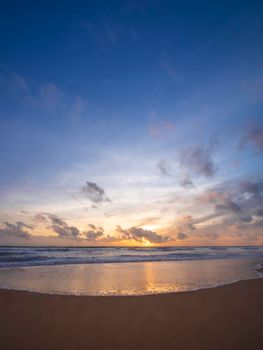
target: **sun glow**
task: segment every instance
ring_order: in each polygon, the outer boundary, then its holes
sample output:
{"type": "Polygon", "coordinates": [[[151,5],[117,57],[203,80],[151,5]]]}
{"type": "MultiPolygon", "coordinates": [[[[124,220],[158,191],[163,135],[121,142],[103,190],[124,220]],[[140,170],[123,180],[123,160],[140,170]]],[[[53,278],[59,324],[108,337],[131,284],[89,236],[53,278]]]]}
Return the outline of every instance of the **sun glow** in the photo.
{"type": "Polygon", "coordinates": [[[151,242],[144,238],[143,238],[142,242],[143,246],[150,246],[153,244],[151,242]]]}

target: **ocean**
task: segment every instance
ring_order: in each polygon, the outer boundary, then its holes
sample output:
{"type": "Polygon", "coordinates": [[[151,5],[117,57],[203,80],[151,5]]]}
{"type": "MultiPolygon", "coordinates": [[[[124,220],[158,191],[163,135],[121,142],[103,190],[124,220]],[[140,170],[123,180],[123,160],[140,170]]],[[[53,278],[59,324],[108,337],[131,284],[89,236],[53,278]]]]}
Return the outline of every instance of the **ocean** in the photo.
{"type": "Polygon", "coordinates": [[[263,247],[255,246],[244,246],[226,247],[211,246],[207,247],[0,247],[0,267],[19,267],[32,266],[55,265],[84,264],[113,263],[142,262],[167,261],[176,261],[216,259],[239,258],[263,258],[263,247]]]}
{"type": "Polygon", "coordinates": [[[187,291],[218,286],[242,280],[262,277],[260,273],[255,270],[263,261],[263,247],[219,247],[212,246],[208,247],[0,247],[0,288],[34,291],[43,293],[75,295],[139,295],[187,291]]]}

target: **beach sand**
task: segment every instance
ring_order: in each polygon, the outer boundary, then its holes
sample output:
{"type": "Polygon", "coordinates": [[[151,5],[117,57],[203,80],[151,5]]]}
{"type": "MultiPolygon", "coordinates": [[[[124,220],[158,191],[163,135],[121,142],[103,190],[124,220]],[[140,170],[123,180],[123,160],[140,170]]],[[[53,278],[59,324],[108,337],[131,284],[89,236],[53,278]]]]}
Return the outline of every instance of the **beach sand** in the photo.
{"type": "Polygon", "coordinates": [[[197,291],[158,295],[131,297],[100,297],[47,295],[28,292],[5,290],[0,290],[0,349],[5,350],[17,349],[21,350],[82,349],[110,349],[114,350],[145,349],[184,349],[235,350],[239,349],[250,350],[263,349],[263,278],[253,280],[243,281],[220,287],[197,291]]]}

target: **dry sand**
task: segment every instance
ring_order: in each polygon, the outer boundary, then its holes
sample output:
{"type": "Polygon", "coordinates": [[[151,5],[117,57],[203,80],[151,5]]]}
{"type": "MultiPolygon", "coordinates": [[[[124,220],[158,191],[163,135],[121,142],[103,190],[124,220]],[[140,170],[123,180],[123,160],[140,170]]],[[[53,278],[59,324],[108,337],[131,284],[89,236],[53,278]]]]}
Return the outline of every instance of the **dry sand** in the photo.
{"type": "Polygon", "coordinates": [[[263,279],[244,281],[220,287],[192,292],[184,292],[171,294],[133,297],[87,297],[48,295],[26,292],[0,290],[0,350],[50,350],[54,349],[73,350],[85,349],[100,350],[158,349],[162,350],[169,349],[236,350],[240,349],[249,350],[263,349],[263,279]]]}

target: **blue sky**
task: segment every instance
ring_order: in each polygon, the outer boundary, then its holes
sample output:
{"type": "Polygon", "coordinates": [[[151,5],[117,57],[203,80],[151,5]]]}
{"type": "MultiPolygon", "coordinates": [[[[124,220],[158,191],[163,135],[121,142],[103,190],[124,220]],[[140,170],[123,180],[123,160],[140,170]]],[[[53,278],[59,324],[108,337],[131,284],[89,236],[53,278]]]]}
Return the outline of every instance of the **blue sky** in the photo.
{"type": "Polygon", "coordinates": [[[262,244],[263,168],[263,107],[262,103],[263,85],[263,6],[257,1],[111,1],[63,3],[58,1],[38,3],[28,1],[24,3],[3,1],[0,17],[0,108],[1,135],[0,140],[1,172],[0,243],[5,244],[262,244]]]}

